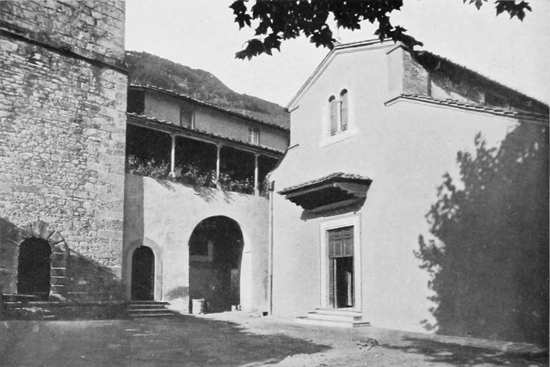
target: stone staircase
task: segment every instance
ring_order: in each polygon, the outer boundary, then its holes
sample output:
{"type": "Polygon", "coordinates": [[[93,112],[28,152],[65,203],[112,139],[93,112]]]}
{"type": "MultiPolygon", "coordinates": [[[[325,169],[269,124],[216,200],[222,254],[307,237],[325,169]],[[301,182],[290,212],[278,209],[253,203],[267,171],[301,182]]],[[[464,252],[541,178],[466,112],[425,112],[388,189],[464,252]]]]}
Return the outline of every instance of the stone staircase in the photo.
{"type": "Polygon", "coordinates": [[[53,320],[57,318],[50,308],[51,302],[42,300],[40,297],[34,295],[12,294],[0,295],[3,298],[1,303],[3,308],[2,312],[6,318],[33,320],[53,320]]]}
{"type": "Polygon", "coordinates": [[[313,311],[309,311],[307,315],[296,318],[297,323],[321,326],[338,327],[350,328],[368,326],[371,324],[364,320],[361,312],[356,311],[349,309],[340,309],[318,308],[313,311]]]}
{"type": "Polygon", "coordinates": [[[168,302],[150,301],[131,301],[128,305],[127,312],[129,317],[134,318],[164,318],[177,316],[175,312],[170,310],[167,308],[168,302]]]}

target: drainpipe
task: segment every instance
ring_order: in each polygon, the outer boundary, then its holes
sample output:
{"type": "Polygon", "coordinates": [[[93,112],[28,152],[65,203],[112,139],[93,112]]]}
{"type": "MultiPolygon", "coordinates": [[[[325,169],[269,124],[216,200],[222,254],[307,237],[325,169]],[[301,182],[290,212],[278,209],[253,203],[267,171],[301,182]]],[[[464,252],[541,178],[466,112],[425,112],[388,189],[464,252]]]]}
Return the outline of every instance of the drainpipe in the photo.
{"type": "Polygon", "coordinates": [[[269,183],[268,198],[269,196],[269,241],[268,264],[268,283],[269,289],[268,291],[269,315],[272,315],[273,311],[273,246],[274,240],[273,236],[274,232],[273,225],[273,200],[274,184],[274,180],[269,183]]]}

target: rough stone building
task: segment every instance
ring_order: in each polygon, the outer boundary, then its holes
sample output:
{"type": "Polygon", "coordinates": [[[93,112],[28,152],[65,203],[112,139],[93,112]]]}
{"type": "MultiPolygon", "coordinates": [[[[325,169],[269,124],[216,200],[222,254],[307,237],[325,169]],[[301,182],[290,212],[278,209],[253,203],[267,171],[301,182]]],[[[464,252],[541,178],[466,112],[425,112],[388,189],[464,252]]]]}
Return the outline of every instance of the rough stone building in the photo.
{"type": "Polygon", "coordinates": [[[124,0],[93,2],[76,1],[1,1],[0,6],[0,288],[2,293],[32,293],[60,300],[121,300],[120,276],[122,263],[126,92],[127,78],[124,62],[124,0]]]}

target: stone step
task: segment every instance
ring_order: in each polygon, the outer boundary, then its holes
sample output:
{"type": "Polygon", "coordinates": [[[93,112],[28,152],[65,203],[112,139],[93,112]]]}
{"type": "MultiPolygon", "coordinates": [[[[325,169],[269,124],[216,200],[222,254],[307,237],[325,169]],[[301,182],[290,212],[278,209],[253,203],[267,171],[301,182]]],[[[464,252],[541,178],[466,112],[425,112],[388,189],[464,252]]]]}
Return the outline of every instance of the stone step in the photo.
{"type": "Polygon", "coordinates": [[[42,300],[40,299],[42,298],[36,295],[16,294],[4,294],[3,293],[2,298],[4,302],[26,302],[38,300],[42,300]]]}
{"type": "Polygon", "coordinates": [[[296,321],[301,324],[313,325],[318,326],[336,327],[345,328],[354,328],[359,327],[370,326],[370,323],[366,321],[352,320],[354,321],[346,320],[322,319],[314,319],[307,316],[296,317],[296,321]]]}
{"type": "Polygon", "coordinates": [[[332,308],[317,308],[309,313],[313,313],[328,314],[348,315],[353,316],[357,315],[361,315],[363,314],[359,311],[353,310],[354,309],[340,308],[336,309],[332,308]]]}
{"type": "Polygon", "coordinates": [[[172,317],[176,314],[165,307],[170,303],[159,301],[133,301],[128,304],[127,309],[128,316],[133,318],[154,317],[172,317]]]}
{"type": "Polygon", "coordinates": [[[135,308],[147,308],[166,307],[168,304],[168,302],[156,303],[133,303],[133,302],[128,304],[128,308],[130,309],[135,308]]]}
{"type": "Polygon", "coordinates": [[[321,320],[347,321],[351,322],[356,321],[361,321],[362,319],[362,315],[360,314],[354,315],[338,314],[322,313],[318,313],[314,311],[313,312],[309,312],[307,316],[306,317],[310,319],[321,320]]]}
{"type": "Polygon", "coordinates": [[[164,313],[140,313],[130,314],[129,316],[132,318],[153,318],[158,317],[160,318],[175,317],[175,314],[171,312],[166,312],[164,313]]]}
{"type": "Polygon", "coordinates": [[[169,310],[163,307],[159,308],[136,308],[128,309],[128,312],[131,313],[148,313],[163,312],[169,312],[169,310]]]}

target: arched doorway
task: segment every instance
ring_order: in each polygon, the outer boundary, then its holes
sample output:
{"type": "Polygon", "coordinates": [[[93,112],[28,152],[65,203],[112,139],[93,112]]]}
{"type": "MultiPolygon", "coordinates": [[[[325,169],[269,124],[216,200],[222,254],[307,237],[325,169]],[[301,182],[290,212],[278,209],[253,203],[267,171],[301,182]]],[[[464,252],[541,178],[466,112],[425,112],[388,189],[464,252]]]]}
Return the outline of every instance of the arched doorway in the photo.
{"type": "Polygon", "coordinates": [[[195,228],[190,238],[189,245],[189,290],[190,300],[203,297],[207,303],[207,311],[216,312],[230,310],[232,306],[240,305],[241,291],[240,287],[243,238],[241,230],[237,222],[230,218],[223,216],[214,216],[203,220],[195,228]]]}
{"type": "Polygon", "coordinates": [[[155,260],[153,251],[148,246],[140,246],[133,251],[132,260],[131,289],[131,296],[132,300],[154,300],[154,288],[155,260]]]}
{"type": "Polygon", "coordinates": [[[23,241],[19,247],[18,266],[17,289],[18,294],[35,295],[44,299],[48,298],[50,291],[51,252],[50,244],[46,240],[38,238],[32,237],[23,241]]]}

